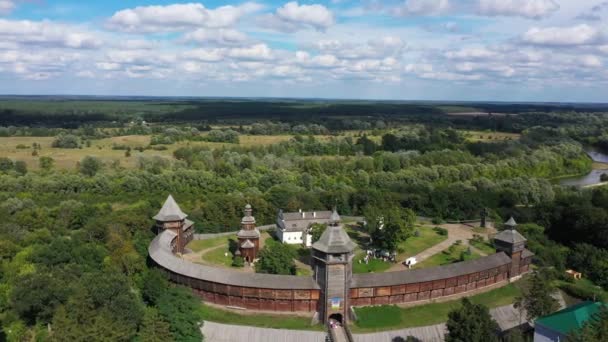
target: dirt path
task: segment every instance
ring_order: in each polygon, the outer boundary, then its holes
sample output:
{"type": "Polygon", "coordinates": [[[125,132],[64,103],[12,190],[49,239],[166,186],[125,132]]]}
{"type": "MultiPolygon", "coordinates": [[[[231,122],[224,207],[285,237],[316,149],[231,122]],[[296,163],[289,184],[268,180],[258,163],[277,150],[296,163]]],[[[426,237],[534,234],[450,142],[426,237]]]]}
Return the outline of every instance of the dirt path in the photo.
{"type": "MultiPolygon", "coordinates": [[[[440,243],[433,246],[425,250],[414,256],[418,263],[448,248],[457,241],[461,240],[463,245],[468,246],[473,250],[483,256],[486,256],[487,254],[477,249],[469,244],[469,239],[473,238],[474,234],[482,236],[487,239],[490,232],[490,230],[484,233],[475,233],[470,226],[459,224],[444,224],[439,226],[448,230],[448,238],[440,243]]],[[[399,262],[393,265],[388,271],[389,272],[407,270],[408,268],[402,264],[403,260],[399,260],[399,262]]]]}

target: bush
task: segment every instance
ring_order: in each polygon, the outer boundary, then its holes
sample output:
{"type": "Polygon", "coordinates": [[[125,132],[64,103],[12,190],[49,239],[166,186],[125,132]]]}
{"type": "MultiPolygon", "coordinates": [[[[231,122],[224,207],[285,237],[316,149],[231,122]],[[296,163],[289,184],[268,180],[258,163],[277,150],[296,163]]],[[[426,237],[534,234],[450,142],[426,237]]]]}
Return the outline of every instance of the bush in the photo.
{"type": "Polygon", "coordinates": [[[244,261],[243,257],[239,256],[235,256],[233,259],[232,264],[233,267],[244,267],[244,261]]]}
{"type": "Polygon", "coordinates": [[[604,301],[608,299],[608,298],[604,298],[605,296],[602,290],[594,288],[587,286],[583,286],[576,283],[559,283],[557,287],[569,295],[583,300],[594,300],[604,301]]]}
{"type": "Polygon", "coordinates": [[[439,224],[443,223],[443,219],[438,217],[433,217],[435,218],[432,218],[431,222],[434,224],[439,224]]]}
{"type": "Polygon", "coordinates": [[[438,234],[443,236],[447,236],[448,234],[448,230],[440,227],[434,227],[433,230],[438,234]]]}
{"type": "Polygon", "coordinates": [[[18,144],[16,147],[16,149],[28,149],[31,147],[23,144],[18,144]]]}
{"type": "Polygon", "coordinates": [[[76,136],[69,134],[64,134],[57,136],[55,139],[52,143],[52,147],[59,148],[69,148],[74,149],[79,147],[79,144],[78,139],[76,136]]]}
{"type": "Polygon", "coordinates": [[[608,174],[606,173],[602,173],[600,176],[600,181],[603,182],[608,182],[608,174]]]}

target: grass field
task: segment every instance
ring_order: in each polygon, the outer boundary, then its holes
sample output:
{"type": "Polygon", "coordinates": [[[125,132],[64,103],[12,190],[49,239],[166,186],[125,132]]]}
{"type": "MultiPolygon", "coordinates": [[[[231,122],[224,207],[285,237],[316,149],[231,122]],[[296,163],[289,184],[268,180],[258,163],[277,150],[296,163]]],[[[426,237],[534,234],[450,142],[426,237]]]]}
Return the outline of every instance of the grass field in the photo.
{"type": "Polygon", "coordinates": [[[218,246],[225,244],[227,245],[229,240],[234,237],[230,236],[217,237],[217,238],[201,240],[193,240],[186,246],[194,252],[198,252],[202,250],[218,246]]]}
{"type": "MultiPolygon", "coordinates": [[[[86,156],[93,156],[99,158],[107,165],[118,162],[121,167],[130,168],[137,167],[139,157],[149,157],[158,156],[174,160],[173,152],[183,146],[202,146],[214,149],[232,146],[235,144],[195,141],[183,141],[170,145],[164,145],[168,150],[158,151],[150,149],[139,152],[135,150],[131,150],[131,157],[125,157],[125,150],[113,150],[112,146],[119,145],[128,146],[132,148],[145,147],[150,144],[151,136],[147,135],[129,135],[96,140],[91,140],[91,146],[74,149],[52,148],[53,137],[0,137],[0,157],[6,157],[15,161],[21,160],[26,162],[29,170],[37,170],[39,166],[39,158],[44,155],[55,159],[55,169],[75,169],[78,162],[86,156]],[[41,149],[38,156],[32,156],[32,145],[35,143],[41,144],[41,149]],[[27,148],[17,148],[18,144],[27,148]]],[[[239,139],[239,146],[248,147],[275,144],[292,139],[293,135],[241,135],[239,139]]],[[[341,139],[347,136],[352,136],[360,132],[352,131],[340,136],[332,136],[324,135],[315,137],[323,142],[334,138],[341,139]]],[[[381,139],[379,136],[374,138],[381,139]]]]}
{"type": "MultiPolygon", "coordinates": [[[[415,265],[414,268],[422,268],[438,266],[450,264],[461,261],[460,256],[463,251],[467,250],[467,247],[463,245],[456,245],[450,253],[448,249],[436,254],[425,260],[415,265]]],[[[480,258],[482,256],[472,251],[469,260],[480,258]]]]}
{"type": "Polygon", "coordinates": [[[407,239],[407,240],[400,244],[398,248],[404,252],[399,253],[398,258],[400,260],[416,255],[425,250],[447,239],[449,237],[436,233],[431,227],[421,226],[416,229],[420,232],[420,236],[413,236],[407,239]]]}
{"type": "Polygon", "coordinates": [[[199,312],[203,320],[227,324],[244,325],[268,328],[302,330],[309,330],[322,331],[325,327],[322,325],[311,325],[311,317],[297,317],[288,315],[254,314],[241,314],[231,311],[221,309],[202,304],[201,305],[199,312]]]}
{"type": "MultiPolygon", "coordinates": [[[[406,308],[390,305],[355,308],[358,319],[356,323],[350,327],[353,333],[365,333],[379,331],[400,329],[438,324],[447,321],[449,312],[460,306],[460,299],[448,302],[428,304],[414,307],[406,308]]],[[[481,294],[469,297],[472,302],[476,304],[482,304],[490,308],[502,306],[513,303],[514,299],[521,294],[520,286],[519,282],[514,284],[509,284],[500,288],[481,294]]]]}
{"type": "Polygon", "coordinates": [[[468,243],[483,252],[489,255],[496,253],[496,249],[488,242],[487,241],[481,242],[470,239],[468,243]]]}
{"type": "Polygon", "coordinates": [[[365,252],[362,251],[355,256],[353,263],[353,273],[358,273],[383,272],[389,269],[393,264],[390,262],[385,262],[380,259],[375,259],[371,258],[368,264],[366,264],[362,261],[359,264],[359,260],[361,260],[365,257],[365,252]]]}

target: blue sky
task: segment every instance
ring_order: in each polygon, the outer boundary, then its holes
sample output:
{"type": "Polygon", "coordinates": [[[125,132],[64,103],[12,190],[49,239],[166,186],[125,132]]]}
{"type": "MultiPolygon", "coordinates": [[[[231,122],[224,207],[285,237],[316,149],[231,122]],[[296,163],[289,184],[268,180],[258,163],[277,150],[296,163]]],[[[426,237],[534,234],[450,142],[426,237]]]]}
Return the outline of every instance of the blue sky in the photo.
{"type": "Polygon", "coordinates": [[[554,101],[608,102],[608,0],[398,0],[256,1],[170,1],[118,0],[106,1],[0,0],[0,94],[69,94],[114,95],[307,97],[383,99],[442,100],[554,101]]]}

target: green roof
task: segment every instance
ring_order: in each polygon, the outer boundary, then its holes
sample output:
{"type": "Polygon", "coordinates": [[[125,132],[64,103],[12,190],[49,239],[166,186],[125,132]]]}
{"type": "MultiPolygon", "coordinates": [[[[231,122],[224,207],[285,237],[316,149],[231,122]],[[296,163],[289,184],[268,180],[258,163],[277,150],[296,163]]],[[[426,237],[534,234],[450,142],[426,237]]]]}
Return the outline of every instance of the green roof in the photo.
{"type": "Polygon", "coordinates": [[[540,325],[552,330],[566,335],[575,330],[582,328],[584,323],[600,310],[600,306],[605,304],[598,302],[586,301],[559,311],[547,316],[545,316],[536,320],[535,324],[540,325]]]}

